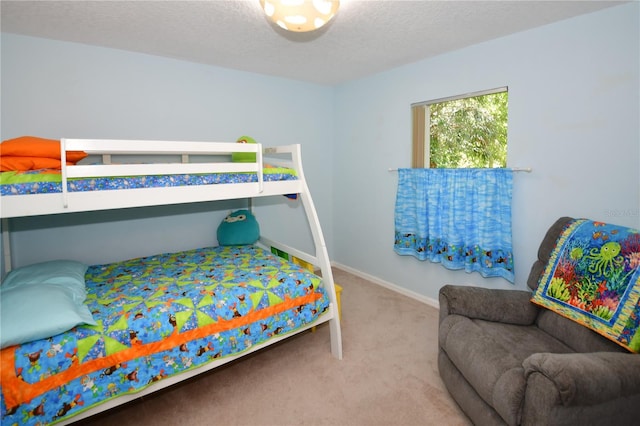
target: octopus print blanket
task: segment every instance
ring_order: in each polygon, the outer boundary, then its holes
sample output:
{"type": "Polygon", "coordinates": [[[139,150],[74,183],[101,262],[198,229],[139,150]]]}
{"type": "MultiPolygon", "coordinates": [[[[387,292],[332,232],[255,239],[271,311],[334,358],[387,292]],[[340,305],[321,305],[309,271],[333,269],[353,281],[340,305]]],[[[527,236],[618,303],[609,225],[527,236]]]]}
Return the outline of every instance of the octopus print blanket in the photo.
{"type": "Polygon", "coordinates": [[[152,256],[103,265],[90,266],[86,272],[87,304],[96,322],[96,326],[81,325],[53,337],[3,349],[1,353],[1,424],[46,424],[62,420],[117,396],[134,393],[155,382],[220,358],[245,351],[272,338],[291,332],[316,319],[328,309],[329,301],[318,276],[255,246],[225,246],[152,256]]]}
{"type": "Polygon", "coordinates": [[[635,229],[582,219],[576,219],[569,223],[557,241],[546,269],[532,298],[532,302],[552,310],[593,330],[633,352],[638,353],[640,348],[640,233],[635,229]]]}

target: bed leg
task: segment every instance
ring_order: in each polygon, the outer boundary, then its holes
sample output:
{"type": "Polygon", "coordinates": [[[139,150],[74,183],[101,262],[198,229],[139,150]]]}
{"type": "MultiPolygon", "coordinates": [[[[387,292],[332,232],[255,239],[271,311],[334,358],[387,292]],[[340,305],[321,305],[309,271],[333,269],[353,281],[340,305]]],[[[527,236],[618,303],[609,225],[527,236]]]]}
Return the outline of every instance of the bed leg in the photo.
{"type": "Polygon", "coordinates": [[[331,341],[331,347],[332,355],[339,360],[342,360],[342,342],[341,335],[340,320],[337,316],[337,309],[336,311],[336,317],[330,320],[329,322],[331,341]]]}

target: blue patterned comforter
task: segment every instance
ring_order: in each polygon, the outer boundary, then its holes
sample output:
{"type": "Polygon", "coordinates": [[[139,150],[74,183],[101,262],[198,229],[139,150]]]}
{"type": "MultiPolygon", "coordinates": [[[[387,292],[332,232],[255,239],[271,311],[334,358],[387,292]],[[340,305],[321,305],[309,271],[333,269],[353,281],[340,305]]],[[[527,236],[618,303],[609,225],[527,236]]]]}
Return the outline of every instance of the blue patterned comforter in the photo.
{"type": "Polygon", "coordinates": [[[155,382],[230,355],[241,353],[274,337],[289,333],[315,320],[327,310],[330,302],[319,277],[262,249],[252,246],[226,246],[178,252],[89,267],[85,277],[88,296],[86,301],[98,325],[77,327],[53,337],[3,349],[0,354],[2,361],[0,403],[1,423],[27,425],[50,423],[64,419],[118,396],[137,392],[155,382]]]}

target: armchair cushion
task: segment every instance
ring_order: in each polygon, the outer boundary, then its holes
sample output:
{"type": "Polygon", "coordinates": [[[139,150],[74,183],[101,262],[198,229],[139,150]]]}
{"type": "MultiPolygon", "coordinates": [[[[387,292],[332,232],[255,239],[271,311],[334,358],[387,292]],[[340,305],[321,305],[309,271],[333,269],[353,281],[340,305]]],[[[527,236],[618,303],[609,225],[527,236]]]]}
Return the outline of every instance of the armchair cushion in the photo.
{"type": "Polygon", "coordinates": [[[496,411],[509,424],[520,424],[521,407],[526,387],[526,379],[524,374],[523,361],[534,353],[551,351],[556,352],[571,352],[570,348],[546,334],[533,325],[526,326],[474,319],[454,314],[446,317],[441,323],[439,337],[440,347],[481,398],[496,411]]]}
{"type": "Polygon", "coordinates": [[[452,315],[446,319],[440,328],[448,331],[440,335],[441,347],[482,399],[491,406],[504,418],[511,424],[517,424],[520,416],[520,407],[526,384],[521,360],[512,355],[508,348],[486,335],[474,321],[458,315],[452,315]]]}
{"type": "Polygon", "coordinates": [[[571,320],[557,314],[551,310],[542,309],[536,319],[536,325],[540,330],[549,335],[562,342],[576,352],[618,352],[629,353],[626,349],[610,340],[603,338],[593,331],[571,320]]]}

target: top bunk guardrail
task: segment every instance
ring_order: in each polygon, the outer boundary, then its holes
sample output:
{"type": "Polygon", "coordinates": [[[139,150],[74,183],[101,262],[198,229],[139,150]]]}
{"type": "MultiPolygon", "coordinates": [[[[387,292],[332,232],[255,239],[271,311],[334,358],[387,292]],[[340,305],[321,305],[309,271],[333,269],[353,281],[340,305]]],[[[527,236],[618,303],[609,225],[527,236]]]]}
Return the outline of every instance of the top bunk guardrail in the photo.
{"type": "Polygon", "coordinates": [[[241,144],[233,142],[205,142],[137,140],[75,139],[61,139],[61,157],[60,184],[58,190],[45,193],[28,193],[2,196],[0,210],[2,218],[101,210],[243,198],[298,193],[305,188],[299,145],[263,148],[261,144],[241,144]],[[217,178],[213,184],[192,184],[155,187],[126,186],[116,189],[74,190],[76,181],[86,179],[90,182],[100,179],[139,177],[138,181],[145,181],[145,176],[166,176],[168,181],[173,181],[178,176],[211,175],[221,176],[230,174],[243,179],[233,179],[228,183],[217,178]],[[265,179],[265,167],[285,167],[292,170],[291,176],[285,176],[285,180],[265,179]],[[82,151],[89,155],[88,160],[75,164],[66,164],[67,154],[71,151],[82,151]],[[256,159],[251,162],[233,162],[230,157],[235,153],[255,153],[256,159]],[[277,156],[269,164],[265,164],[263,154],[277,156]],[[278,154],[287,154],[284,159],[278,154]]]}

